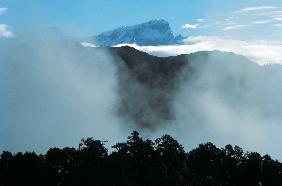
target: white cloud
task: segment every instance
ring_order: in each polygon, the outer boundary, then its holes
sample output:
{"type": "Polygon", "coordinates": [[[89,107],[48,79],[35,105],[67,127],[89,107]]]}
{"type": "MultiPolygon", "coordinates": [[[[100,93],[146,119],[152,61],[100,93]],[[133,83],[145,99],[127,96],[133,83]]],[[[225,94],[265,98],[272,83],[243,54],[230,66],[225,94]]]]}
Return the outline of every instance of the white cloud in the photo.
{"type": "MultiPolygon", "coordinates": [[[[199,51],[209,51],[218,50],[228,52],[232,52],[240,55],[244,55],[255,62],[260,65],[271,64],[282,64],[282,43],[278,43],[263,41],[245,41],[228,38],[218,37],[199,36],[197,37],[191,37],[186,39],[185,42],[188,44],[182,45],[158,46],[145,46],[129,45],[137,49],[148,53],[152,55],[163,57],[168,56],[174,56],[176,55],[193,53],[199,51]]],[[[121,45],[116,45],[119,46],[128,45],[126,44],[121,45]]]]}
{"type": "Polygon", "coordinates": [[[186,24],[181,27],[184,29],[195,29],[200,25],[198,24],[186,24]]]}
{"type": "MultiPolygon", "coordinates": [[[[15,35],[11,32],[6,24],[0,24],[0,38],[3,37],[4,37],[8,38],[13,36],[15,35]]],[[[2,15],[6,13],[8,9],[4,7],[0,7],[0,15],[2,15]]]]}
{"type": "Polygon", "coordinates": [[[257,11],[255,15],[260,16],[269,16],[273,15],[282,14],[282,9],[281,8],[277,8],[277,9],[273,11],[268,11],[258,12],[257,11]]]}
{"type": "Polygon", "coordinates": [[[0,24],[0,38],[3,37],[10,38],[8,37],[13,37],[14,35],[9,29],[7,25],[5,24],[0,24]]]}
{"type": "Polygon", "coordinates": [[[282,10],[276,10],[278,11],[273,11],[269,13],[272,15],[282,15],[282,10]]]}
{"type": "Polygon", "coordinates": [[[273,22],[273,20],[259,20],[261,21],[256,21],[252,23],[254,24],[267,24],[273,22]]]}
{"type": "MultiPolygon", "coordinates": [[[[259,25],[263,25],[272,23],[274,24],[278,22],[276,21],[282,21],[282,7],[268,6],[255,6],[253,7],[247,7],[230,13],[226,15],[226,18],[224,18],[224,15],[222,20],[218,20],[214,22],[213,27],[216,28],[221,29],[225,31],[243,29],[253,29],[249,31],[255,31],[254,29],[258,29],[253,26],[259,25]]],[[[264,30],[258,30],[257,35],[261,34],[264,30]]],[[[274,30],[274,32],[278,32],[278,30],[274,30]]]]}
{"type": "Polygon", "coordinates": [[[277,15],[273,16],[273,19],[276,21],[282,21],[282,13],[281,15],[277,15]]]}
{"type": "Polygon", "coordinates": [[[236,23],[234,22],[232,17],[229,17],[221,21],[217,21],[215,24],[219,26],[227,26],[236,25],[236,23]]]}
{"type": "Polygon", "coordinates": [[[232,26],[228,26],[223,29],[224,30],[226,31],[231,30],[241,29],[246,27],[246,25],[230,25],[232,26]]]}
{"type": "Polygon", "coordinates": [[[282,17],[278,17],[273,19],[277,20],[275,21],[282,21],[282,17]]]}
{"type": "Polygon", "coordinates": [[[273,24],[272,26],[278,27],[282,27],[282,24],[273,24]]]}
{"type": "Polygon", "coordinates": [[[97,46],[92,43],[86,42],[81,42],[81,45],[84,47],[92,47],[93,48],[97,46]]]}
{"type": "Polygon", "coordinates": [[[265,11],[277,9],[277,7],[273,6],[257,6],[253,7],[249,7],[243,8],[238,11],[234,12],[237,13],[249,13],[261,11],[265,11]]]}
{"type": "Polygon", "coordinates": [[[200,18],[195,20],[198,22],[201,23],[205,22],[205,19],[200,18]]]}
{"type": "Polygon", "coordinates": [[[3,7],[0,7],[0,15],[2,15],[6,13],[7,12],[7,8],[3,7]]]}

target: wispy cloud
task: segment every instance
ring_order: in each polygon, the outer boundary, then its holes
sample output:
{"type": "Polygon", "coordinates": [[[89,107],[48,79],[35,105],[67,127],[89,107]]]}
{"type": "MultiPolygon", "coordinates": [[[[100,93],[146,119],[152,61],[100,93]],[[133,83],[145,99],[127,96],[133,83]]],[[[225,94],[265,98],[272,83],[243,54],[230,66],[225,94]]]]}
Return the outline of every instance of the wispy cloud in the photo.
{"type": "Polygon", "coordinates": [[[185,24],[181,27],[184,29],[197,29],[199,25],[200,24],[185,24]]]}
{"type": "Polygon", "coordinates": [[[254,6],[252,7],[247,7],[230,13],[227,18],[220,20],[216,21],[214,25],[214,26],[223,30],[224,31],[243,29],[254,29],[253,25],[254,26],[256,25],[275,24],[279,24],[278,21],[282,21],[282,8],[274,6],[254,6]]]}
{"type": "Polygon", "coordinates": [[[6,13],[8,9],[4,7],[0,7],[0,15],[2,15],[6,13]]]}
{"type": "Polygon", "coordinates": [[[282,13],[281,15],[277,15],[273,16],[273,19],[276,21],[282,21],[282,13]]]}
{"type": "MultiPolygon", "coordinates": [[[[199,29],[212,33],[208,29],[215,32],[219,31],[220,32],[230,36],[234,33],[236,36],[244,38],[248,34],[252,33],[253,31],[252,38],[262,36],[264,31],[262,30],[258,30],[260,26],[270,25],[269,29],[273,29],[274,33],[279,36],[279,30],[278,26],[273,26],[281,23],[282,19],[282,7],[273,5],[267,6],[253,6],[247,7],[240,9],[234,10],[224,15],[221,15],[221,18],[217,19],[212,19],[207,20],[201,17],[200,17],[192,22],[186,24],[182,26],[182,29],[190,29],[188,30],[199,29]],[[230,32],[234,30],[235,30],[241,33],[230,32]]],[[[273,38],[274,34],[268,36],[269,38],[273,38]]]]}
{"type": "Polygon", "coordinates": [[[238,11],[234,12],[235,13],[249,13],[261,11],[265,11],[277,9],[277,7],[273,6],[256,6],[252,7],[249,7],[243,8],[238,11]]]}
{"type": "Polygon", "coordinates": [[[282,24],[274,24],[271,26],[282,28],[282,24]]]}
{"type": "Polygon", "coordinates": [[[10,31],[8,26],[5,24],[0,24],[0,38],[3,37],[9,38],[14,36],[14,34],[10,31]]]}
{"type": "Polygon", "coordinates": [[[274,21],[272,20],[260,20],[258,21],[254,21],[253,24],[266,24],[271,23],[274,21]]]}
{"type": "Polygon", "coordinates": [[[206,22],[205,21],[205,19],[199,18],[195,20],[200,23],[206,22]]]}
{"type": "Polygon", "coordinates": [[[246,25],[230,25],[232,26],[227,26],[223,29],[224,31],[233,30],[242,29],[248,26],[246,25]]]}
{"type": "Polygon", "coordinates": [[[236,25],[236,24],[231,17],[229,17],[223,20],[217,21],[216,22],[215,24],[218,26],[223,26],[224,27],[229,26],[236,25]]]}
{"type": "Polygon", "coordinates": [[[81,45],[84,47],[91,47],[92,48],[96,47],[96,45],[92,43],[86,42],[81,42],[81,45]]]}

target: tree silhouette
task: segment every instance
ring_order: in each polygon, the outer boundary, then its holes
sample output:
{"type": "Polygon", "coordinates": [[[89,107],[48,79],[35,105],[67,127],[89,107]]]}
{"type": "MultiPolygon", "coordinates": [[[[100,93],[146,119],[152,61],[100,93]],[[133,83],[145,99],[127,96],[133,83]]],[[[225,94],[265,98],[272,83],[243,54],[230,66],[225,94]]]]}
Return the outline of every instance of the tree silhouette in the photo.
{"type": "Polygon", "coordinates": [[[151,165],[153,160],[154,152],[153,144],[151,140],[144,140],[140,137],[138,132],[134,131],[128,138],[127,142],[122,143],[118,143],[112,147],[116,149],[111,155],[112,161],[116,161],[118,163],[114,165],[117,166],[118,170],[121,175],[117,175],[116,179],[122,178],[120,181],[120,185],[148,185],[153,178],[152,176],[153,168],[151,165]]]}
{"type": "Polygon", "coordinates": [[[85,138],[87,139],[82,139],[80,144],[79,145],[79,173],[78,171],[79,183],[82,185],[93,185],[97,184],[102,186],[105,185],[105,180],[107,180],[107,173],[105,169],[106,161],[107,163],[108,154],[107,150],[104,146],[105,141],[95,140],[92,138],[85,138]]]}
{"type": "Polygon", "coordinates": [[[187,157],[183,147],[173,138],[169,135],[165,135],[155,140],[155,150],[158,155],[157,157],[158,163],[157,167],[161,168],[160,169],[159,173],[160,173],[159,177],[161,177],[160,181],[162,181],[160,185],[187,185],[189,176],[189,171],[187,165],[187,157]]]}
{"type": "Polygon", "coordinates": [[[0,156],[0,186],[38,185],[51,186],[90,186],[94,185],[109,186],[180,186],[184,185],[199,186],[280,186],[282,182],[282,164],[268,155],[262,156],[255,152],[245,152],[238,146],[227,145],[223,148],[219,148],[211,143],[201,144],[196,148],[187,153],[185,152],[183,147],[175,139],[168,135],[157,138],[154,142],[148,139],[144,139],[134,130],[125,142],[118,143],[112,147],[115,149],[109,154],[107,149],[104,145],[105,142],[91,138],[82,139],[77,149],[67,147],[62,149],[58,148],[50,148],[45,155],[38,155],[33,152],[18,153],[14,155],[8,151],[4,151],[0,156]]]}

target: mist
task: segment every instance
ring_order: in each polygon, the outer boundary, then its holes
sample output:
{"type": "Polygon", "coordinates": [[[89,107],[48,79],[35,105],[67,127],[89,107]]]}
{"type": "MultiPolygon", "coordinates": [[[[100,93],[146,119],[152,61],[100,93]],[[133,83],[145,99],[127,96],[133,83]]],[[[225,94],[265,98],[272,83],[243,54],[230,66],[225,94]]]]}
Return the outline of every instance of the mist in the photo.
{"type": "Polygon", "coordinates": [[[0,64],[1,74],[1,95],[0,150],[25,151],[32,151],[43,152],[52,147],[76,146],[81,138],[93,136],[97,139],[106,140],[112,143],[120,139],[124,139],[128,132],[122,135],[118,119],[114,113],[116,101],[116,87],[117,80],[116,75],[116,71],[113,60],[106,50],[93,53],[87,50],[80,50],[81,46],[65,37],[61,32],[55,29],[33,33],[27,33],[1,43],[1,59],[0,64]]]}
{"type": "Polygon", "coordinates": [[[196,71],[192,77],[187,81],[185,77],[187,76],[185,68],[181,75],[182,81],[173,106],[176,115],[176,119],[175,123],[176,129],[171,129],[181,142],[190,146],[194,147],[201,143],[210,141],[220,146],[228,144],[238,145],[249,151],[257,151],[265,154],[269,154],[276,158],[281,159],[281,151],[280,144],[282,138],[279,133],[282,129],[281,123],[282,101],[281,95],[282,89],[282,69],[280,65],[260,66],[240,56],[233,56],[226,53],[212,52],[191,62],[191,64],[196,71]]]}
{"type": "MultiPolygon", "coordinates": [[[[48,31],[24,34],[8,40],[3,40],[0,45],[0,85],[1,89],[0,132],[0,150],[45,152],[50,147],[76,146],[81,138],[90,136],[96,139],[107,140],[108,147],[119,141],[124,141],[131,130],[137,130],[145,137],[154,138],[166,133],[171,135],[184,145],[186,149],[191,149],[199,144],[210,141],[222,147],[228,144],[239,145],[250,151],[257,151],[264,154],[268,153],[275,158],[280,159],[282,150],[280,146],[282,125],[282,99],[280,95],[282,91],[282,70],[281,65],[271,65],[261,66],[242,56],[235,55],[231,53],[213,52],[197,52],[181,59],[184,65],[180,65],[173,73],[157,74],[153,69],[139,68],[132,72],[123,65],[127,63],[105,48],[83,48],[80,43],[72,40],[56,29],[52,29],[48,31]],[[140,72],[142,76],[148,76],[154,80],[149,86],[139,82],[134,77],[135,72],[140,72]]],[[[170,70],[174,65],[173,58],[168,58],[171,62],[170,70]]],[[[154,61],[146,61],[149,68],[154,61]]],[[[165,58],[153,58],[161,61],[165,58]]]]}
{"type": "MultiPolygon", "coordinates": [[[[141,73],[145,81],[136,80],[134,74],[127,78],[127,87],[119,97],[123,97],[127,101],[126,105],[131,105],[130,109],[126,109],[125,115],[131,116],[135,127],[143,132],[146,137],[154,138],[162,134],[167,133],[172,135],[189,149],[196,147],[200,143],[204,143],[210,141],[222,147],[227,144],[238,145],[249,151],[255,151],[265,154],[269,154],[275,158],[281,159],[281,149],[279,146],[282,139],[279,133],[282,128],[281,124],[282,100],[281,96],[282,88],[282,66],[277,64],[275,65],[261,65],[242,56],[232,53],[216,51],[207,52],[203,51],[190,54],[186,56],[179,56],[167,58],[154,58],[138,57],[140,65],[146,60],[149,66],[139,65],[141,66],[137,71],[133,70],[133,74],[141,73]],[[173,62],[172,66],[166,65],[165,76],[163,77],[162,70],[152,70],[154,65],[159,64],[158,69],[164,69],[165,64],[169,62],[173,62]],[[139,124],[145,118],[147,125],[139,124]],[[147,86],[153,84],[154,88],[147,86]],[[162,114],[158,114],[160,110],[162,114]]],[[[131,57],[131,63],[135,63],[135,57],[131,57]]],[[[119,107],[125,107],[121,103],[119,107]]],[[[120,85],[125,84],[121,81],[120,85]]]]}

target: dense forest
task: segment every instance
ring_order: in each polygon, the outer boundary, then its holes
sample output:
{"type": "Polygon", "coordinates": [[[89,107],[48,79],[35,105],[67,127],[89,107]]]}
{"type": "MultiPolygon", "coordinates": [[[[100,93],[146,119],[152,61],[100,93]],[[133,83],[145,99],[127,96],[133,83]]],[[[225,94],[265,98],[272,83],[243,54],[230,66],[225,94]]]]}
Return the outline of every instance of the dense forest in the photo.
{"type": "Polygon", "coordinates": [[[183,146],[170,136],[166,135],[153,141],[148,139],[141,138],[138,132],[133,131],[126,142],[118,143],[112,147],[114,148],[110,153],[105,146],[105,141],[96,140],[92,138],[82,139],[77,149],[67,147],[62,149],[58,148],[52,148],[44,155],[38,155],[33,152],[29,152],[13,154],[7,151],[2,152],[0,159],[0,186],[7,186],[33,185],[50,186],[54,185],[67,186],[90,186],[94,185],[101,186],[176,186],[184,185],[199,186],[281,186],[282,180],[282,164],[268,155],[261,156],[258,152],[244,152],[240,147],[236,146],[226,145],[225,148],[218,148],[212,143],[201,144],[196,148],[189,152],[185,152],[183,146]]]}

